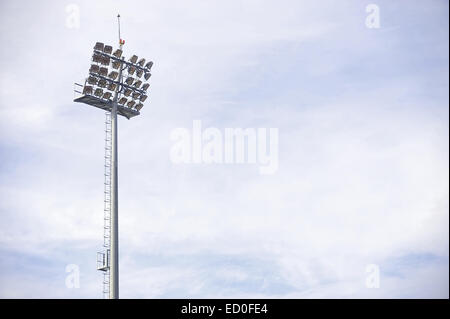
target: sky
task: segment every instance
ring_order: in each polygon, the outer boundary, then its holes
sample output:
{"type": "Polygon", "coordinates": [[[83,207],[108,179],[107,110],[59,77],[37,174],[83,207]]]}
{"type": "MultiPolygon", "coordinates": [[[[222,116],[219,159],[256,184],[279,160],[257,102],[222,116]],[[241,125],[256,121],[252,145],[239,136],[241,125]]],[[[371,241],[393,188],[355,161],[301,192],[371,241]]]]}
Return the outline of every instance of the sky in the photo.
{"type": "Polygon", "coordinates": [[[83,83],[87,76],[94,44],[98,41],[118,47],[117,12],[121,14],[121,37],[125,39],[124,56],[138,55],[154,61],[149,96],[139,116],[130,120],[119,118],[119,190],[120,298],[449,298],[449,1],[253,1],[12,1],[0,1],[0,67],[0,298],[102,298],[102,274],[96,270],[96,253],[103,245],[103,211],[104,111],[74,101],[74,82],[83,83]],[[179,127],[190,130],[198,119],[204,128],[278,128],[278,169],[273,174],[261,175],[256,164],[178,164],[171,162],[171,132],[179,127]],[[367,5],[375,4],[379,11],[379,27],[367,26],[367,5]],[[67,279],[74,264],[80,277],[76,285],[67,285],[67,279]]]}

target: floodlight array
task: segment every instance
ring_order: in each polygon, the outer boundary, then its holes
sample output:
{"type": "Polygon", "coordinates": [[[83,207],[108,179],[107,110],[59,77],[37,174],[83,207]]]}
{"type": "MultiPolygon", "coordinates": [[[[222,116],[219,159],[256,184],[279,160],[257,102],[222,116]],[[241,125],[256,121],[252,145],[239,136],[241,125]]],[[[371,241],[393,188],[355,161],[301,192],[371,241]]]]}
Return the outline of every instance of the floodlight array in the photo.
{"type": "Polygon", "coordinates": [[[89,74],[83,89],[83,95],[90,95],[106,101],[111,101],[114,95],[116,89],[118,89],[119,98],[118,103],[119,105],[140,111],[147,97],[147,91],[150,85],[148,81],[151,75],[151,69],[153,62],[146,62],[146,58],[140,58],[136,55],[132,55],[128,62],[122,56],[123,51],[120,49],[113,50],[112,46],[106,45],[98,41],[94,47],[94,51],[92,57],[92,63],[89,69],[89,74]],[[118,78],[120,70],[122,66],[122,78],[118,78]]]}

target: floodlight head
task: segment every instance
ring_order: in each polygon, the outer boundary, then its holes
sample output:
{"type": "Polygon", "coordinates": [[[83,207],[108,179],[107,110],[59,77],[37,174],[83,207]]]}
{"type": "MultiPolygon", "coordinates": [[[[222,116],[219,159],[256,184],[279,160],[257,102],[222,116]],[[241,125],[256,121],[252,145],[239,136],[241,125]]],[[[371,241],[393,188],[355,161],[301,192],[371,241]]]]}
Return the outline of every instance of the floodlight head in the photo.
{"type": "Polygon", "coordinates": [[[108,76],[110,79],[115,80],[118,76],[118,72],[114,71],[111,71],[108,76]]]}
{"type": "Polygon", "coordinates": [[[129,75],[133,75],[136,70],[136,67],[132,66],[129,66],[128,69],[128,73],[129,75]]]}
{"type": "Polygon", "coordinates": [[[105,92],[103,95],[103,99],[109,100],[112,96],[112,93],[110,92],[105,92]]]}
{"type": "Polygon", "coordinates": [[[93,89],[93,87],[91,86],[84,86],[83,91],[83,95],[92,95],[93,89]]]}
{"type": "Polygon", "coordinates": [[[112,52],[112,48],[113,50],[112,46],[107,45],[105,46],[104,47],[103,52],[107,54],[111,54],[112,52]]]}
{"type": "Polygon", "coordinates": [[[144,80],[148,80],[151,76],[151,73],[145,73],[144,78],[146,79],[144,80]]]}
{"type": "Polygon", "coordinates": [[[137,55],[133,55],[129,60],[130,62],[135,63],[137,62],[138,56],[137,55]]]}
{"type": "Polygon", "coordinates": [[[112,67],[115,69],[119,69],[119,68],[121,64],[121,62],[116,60],[115,59],[112,63],[112,67]]]}
{"type": "Polygon", "coordinates": [[[98,80],[97,78],[93,76],[89,76],[88,80],[87,81],[88,83],[93,85],[97,84],[98,80]]]}
{"type": "Polygon", "coordinates": [[[137,69],[136,74],[137,77],[140,78],[141,78],[141,77],[143,74],[143,70],[141,69],[137,69]]]}
{"type": "Polygon", "coordinates": [[[101,54],[95,53],[94,53],[92,57],[92,61],[98,63],[102,63],[103,59],[103,56],[101,54]]]}
{"type": "Polygon", "coordinates": [[[138,88],[141,86],[142,82],[141,80],[137,80],[134,84],[135,87],[138,88]]]}
{"type": "Polygon", "coordinates": [[[94,93],[95,96],[101,97],[103,94],[103,90],[99,88],[97,88],[94,93]]]}
{"type": "Polygon", "coordinates": [[[129,89],[125,89],[124,94],[124,95],[128,97],[129,95],[130,97],[130,95],[132,92],[133,91],[129,89]]]}
{"type": "Polygon", "coordinates": [[[134,80],[134,78],[133,77],[129,77],[125,80],[126,84],[131,85],[132,85],[132,84],[134,80]]]}
{"type": "Polygon", "coordinates": [[[151,85],[149,83],[146,83],[142,86],[142,90],[146,91],[149,87],[151,85]]]}
{"type": "Polygon", "coordinates": [[[142,103],[138,103],[135,107],[136,110],[139,111],[142,109],[143,105],[142,103]]]}
{"type": "Polygon", "coordinates": [[[94,50],[103,51],[104,47],[104,44],[100,42],[97,42],[94,47],[94,50]]]}
{"type": "Polygon", "coordinates": [[[133,100],[134,99],[138,99],[140,95],[140,93],[136,92],[135,91],[132,95],[133,100]]]}
{"type": "Polygon", "coordinates": [[[115,56],[117,58],[121,58],[123,51],[120,49],[116,49],[114,53],[113,52],[113,56],[115,56]]]}
{"type": "Polygon", "coordinates": [[[102,88],[105,88],[107,85],[107,81],[104,79],[100,79],[97,85],[102,88]]]}
{"type": "Polygon", "coordinates": [[[141,58],[138,62],[138,63],[141,67],[144,66],[146,60],[144,59],[146,58],[141,58]]]}
{"type": "Polygon", "coordinates": [[[150,71],[153,65],[153,62],[151,61],[149,62],[145,65],[146,70],[147,68],[149,72],[150,71]]]}
{"type": "Polygon", "coordinates": [[[89,70],[89,72],[94,73],[98,73],[98,72],[100,68],[98,65],[92,64],[89,70]]]}
{"type": "Polygon", "coordinates": [[[122,97],[119,101],[118,103],[122,105],[126,103],[127,101],[128,100],[124,97],[122,97]]]}
{"type": "Polygon", "coordinates": [[[108,56],[102,56],[100,63],[103,65],[107,65],[105,66],[109,65],[110,61],[110,57],[108,56]]]}
{"type": "Polygon", "coordinates": [[[117,86],[115,83],[111,82],[108,86],[107,89],[111,91],[115,91],[115,90],[117,86]]]}
{"type": "Polygon", "coordinates": [[[141,94],[140,99],[141,102],[145,102],[146,98],[147,100],[147,95],[142,95],[141,94]]]}
{"type": "Polygon", "coordinates": [[[102,67],[101,67],[99,71],[99,75],[106,76],[107,76],[108,72],[108,68],[102,67]]]}
{"type": "Polygon", "coordinates": [[[131,101],[128,102],[127,105],[130,109],[131,108],[135,105],[135,102],[131,100],[131,101]]]}

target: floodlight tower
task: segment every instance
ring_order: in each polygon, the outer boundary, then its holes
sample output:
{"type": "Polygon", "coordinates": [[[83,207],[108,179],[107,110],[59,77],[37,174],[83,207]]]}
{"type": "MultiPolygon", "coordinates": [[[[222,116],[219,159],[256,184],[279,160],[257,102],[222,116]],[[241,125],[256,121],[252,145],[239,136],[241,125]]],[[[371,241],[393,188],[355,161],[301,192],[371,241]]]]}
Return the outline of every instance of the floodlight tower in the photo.
{"type": "Polygon", "coordinates": [[[119,278],[118,201],[118,131],[117,115],[121,115],[129,119],[140,114],[143,104],[147,98],[147,91],[149,87],[148,81],[151,75],[152,61],[148,62],[143,58],[138,60],[138,56],[132,55],[130,59],[126,61],[122,50],[125,42],[120,35],[120,15],[118,15],[119,43],[119,48],[113,52],[112,46],[105,45],[101,42],[97,42],[94,47],[94,51],[88,77],[83,85],[75,83],[76,86],[81,87],[82,91],[75,89],[75,93],[82,95],[75,98],[74,102],[84,103],[101,109],[106,110],[105,166],[104,225],[104,239],[103,250],[97,254],[97,269],[104,273],[103,290],[104,296],[113,299],[119,299],[119,278]],[[127,71],[126,78],[124,81],[124,71],[127,71]]]}

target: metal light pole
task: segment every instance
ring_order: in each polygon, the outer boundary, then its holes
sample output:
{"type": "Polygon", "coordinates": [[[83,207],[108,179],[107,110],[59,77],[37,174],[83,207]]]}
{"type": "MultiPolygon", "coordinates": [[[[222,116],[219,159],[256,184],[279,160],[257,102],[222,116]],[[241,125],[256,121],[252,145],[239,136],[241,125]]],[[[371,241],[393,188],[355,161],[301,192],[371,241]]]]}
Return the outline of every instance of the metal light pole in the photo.
{"type": "Polygon", "coordinates": [[[89,71],[89,76],[86,80],[84,85],[75,84],[83,89],[82,91],[74,90],[81,95],[73,101],[87,104],[107,111],[106,116],[105,172],[104,245],[104,251],[97,253],[97,269],[104,273],[103,290],[104,295],[111,299],[119,299],[119,249],[118,224],[118,114],[129,119],[140,114],[144,102],[147,98],[148,83],[142,84],[141,75],[147,82],[151,75],[150,70],[153,65],[151,61],[146,64],[142,57],[138,62],[138,57],[134,54],[127,62],[122,55],[122,48],[125,41],[120,38],[120,15],[118,15],[119,39],[120,48],[112,53],[112,46],[105,46],[102,42],[97,42],[94,48],[93,63],[89,71]],[[123,81],[123,70],[127,70],[127,80],[123,81]],[[108,128],[110,123],[110,131],[108,128]]]}
{"type": "MultiPolygon", "coordinates": [[[[110,299],[119,299],[119,251],[118,228],[118,133],[117,119],[118,99],[118,86],[115,91],[111,114],[111,133],[112,131],[111,140],[111,187],[112,191],[111,196],[111,227],[110,232],[111,236],[110,259],[110,299]]],[[[122,82],[122,63],[119,70],[119,82],[122,82]]]]}
{"type": "MultiPolygon", "coordinates": [[[[110,299],[119,299],[119,251],[118,228],[118,133],[117,116],[118,100],[119,86],[117,86],[114,96],[113,104],[111,112],[111,129],[112,133],[111,138],[111,187],[112,191],[111,196],[111,227],[110,232],[111,236],[110,259],[111,257],[110,272],[110,299]]],[[[118,14],[118,32],[120,49],[122,49],[122,42],[120,32],[120,14],[118,14]]],[[[119,82],[122,83],[122,77],[123,63],[121,63],[119,70],[119,82]]]]}

